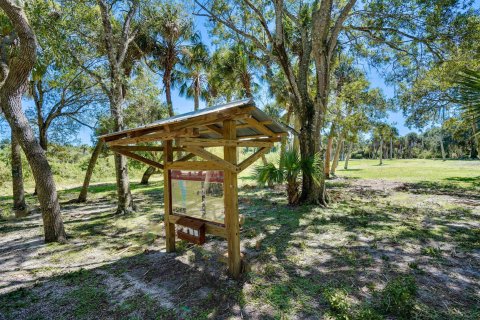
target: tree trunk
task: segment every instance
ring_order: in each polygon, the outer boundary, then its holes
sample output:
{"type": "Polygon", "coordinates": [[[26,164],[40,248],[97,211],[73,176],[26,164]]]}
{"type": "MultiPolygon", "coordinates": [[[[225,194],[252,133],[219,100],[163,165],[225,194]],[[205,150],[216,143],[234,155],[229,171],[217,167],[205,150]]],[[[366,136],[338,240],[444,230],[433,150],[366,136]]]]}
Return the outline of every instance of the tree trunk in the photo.
{"type": "Polygon", "coordinates": [[[332,124],[328,138],[327,145],[327,147],[325,157],[324,168],[325,178],[329,179],[330,177],[330,162],[332,149],[333,143],[333,139],[335,127],[335,124],[332,124]]]}
{"type": "Polygon", "coordinates": [[[13,210],[16,217],[25,217],[28,213],[28,209],[25,200],[25,196],[23,180],[23,176],[21,154],[21,147],[12,132],[11,139],[11,160],[13,201],[13,210]]]}
{"type": "Polygon", "coordinates": [[[348,147],[348,151],[347,151],[344,165],[344,169],[347,170],[348,170],[348,165],[351,154],[351,153],[353,146],[353,142],[350,142],[348,147]]]}
{"type": "MultiPolygon", "coordinates": [[[[200,92],[200,82],[198,78],[196,80],[195,78],[194,88],[195,92],[194,93],[194,111],[195,111],[199,110],[199,106],[200,92]]],[[[173,110],[172,111],[173,113],[173,110]]]]}
{"type": "Polygon", "coordinates": [[[4,82],[0,90],[0,99],[5,116],[12,130],[14,137],[23,149],[32,171],[38,190],[38,198],[42,215],[46,242],[58,241],[63,242],[67,240],[60,212],[60,207],[52,172],[44,151],[35,138],[34,134],[22,109],[22,97],[27,88],[28,77],[36,62],[36,38],[29,24],[23,9],[7,0],[0,0],[0,7],[6,14],[11,22],[18,36],[20,44],[15,56],[8,62],[8,71],[2,64],[2,70],[4,82]]]}
{"type": "MultiPolygon", "coordinates": [[[[305,109],[309,111],[301,115],[300,121],[301,127],[299,134],[300,155],[302,160],[310,159],[320,152],[321,138],[320,133],[320,129],[323,124],[315,115],[315,111],[313,110],[313,106],[307,106],[305,109]]],[[[309,175],[304,172],[302,174],[302,191],[300,199],[300,203],[308,203],[326,206],[328,201],[327,198],[325,184],[325,174],[323,171],[320,175],[318,183],[309,175]]],[[[324,169],[324,164],[320,162],[320,170],[324,169]]],[[[322,155],[320,153],[320,159],[322,159],[322,155]]]]}
{"type": "MultiPolygon", "coordinates": [[[[287,148],[287,144],[289,140],[289,139],[288,135],[284,135],[282,138],[281,142],[280,151],[280,159],[283,159],[285,153],[287,148]]],[[[287,108],[286,121],[286,125],[290,125],[291,118],[292,114],[292,108],[289,104],[287,108]]],[[[292,146],[293,145],[290,145],[290,149],[292,146]]]]}
{"type": "Polygon", "coordinates": [[[382,165],[383,163],[383,144],[384,142],[382,137],[380,141],[379,154],[379,165],[382,165]]]}
{"type": "Polygon", "coordinates": [[[165,92],[168,111],[170,117],[174,116],[173,105],[171,93],[171,83],[170,74],[166,71],[165,70],[164,82],[165,92]]]}
{"type": "Polygon", "coordinates": [[[394,159],[393,158],[393,137],[391,137],[390,140],[390,160],[394,159]]]}
{"type": "Polygon", "coordinates": [[[47,128],[43,125],[39,127],[39,141],[40,145],[44,151],[47,151],[48,145],[47,128]]]}
{"type": "Polygon", "coordinates": [[[140,184],[144,185],[148,185],[149,181],[149,179],[155,172],[156,174],[156,168],[149,166],[145,171],[142,177],[140,184]]]}
{"type": "Polygon", "coordinates": [[[441,132],[440,131],[439,138],[440,145],[442,157],[442,161],[446,161],[446,155],[444,147],[443,138],[443,136],[441,132]]]}
{"type": "Polygon", "coordinates": [[[344,140],[342,139],[338,141],[335,152],[334,158],[332,164],[331,171],[331,173],[334,177],[336,170],[337,166],[338,166],[340,154],[343,147],[344,140]]]}
{"type": "Polygon", "coordinates": [[[475,140],[474,140],[477,152],[477,158],[480,158],[480,138],[478,134],[477,133],[477,125],[474,117],[472,120],[472,129],[473,135],[475,140]]]}
{"type": "Polygon", "coordinates": [[[86,202],[87,198],[89,184],[93,173],[93,171],[104,144],[103,140],[98,140],[98,141],[94,149],[87,168],[83,184],[81,191],[77,200],[77,202],[81,203],[86,202]]]}
{"type": "MultiPolygon", "coordinates": [[[[116,172],[117,193],[118,199],[118,205],[116,213],[121,214],[129,213],[135,210],[135,208],[129,185],[129,180],[127,162],[127,158],[115,152],[114,157],[116,172]]],[[[123,119],[122,110],[123,96],[121,91],[118,87],[121,86],[121,82],[119,81],[114,92],[114,96],[110,98],[112,116],[114,117],[115,127],[115,131],[119,131],[123,130],[123,119]]]]}

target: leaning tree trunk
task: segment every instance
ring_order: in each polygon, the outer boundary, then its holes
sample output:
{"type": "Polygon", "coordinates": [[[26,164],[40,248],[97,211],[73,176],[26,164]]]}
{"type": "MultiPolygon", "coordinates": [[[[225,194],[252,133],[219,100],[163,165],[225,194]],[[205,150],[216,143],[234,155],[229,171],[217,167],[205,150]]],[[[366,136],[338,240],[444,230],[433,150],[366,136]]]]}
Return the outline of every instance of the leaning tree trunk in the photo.
{"type": "Polygon", "coordinates": [[[13,210],[16,217],[25,217],[28,213],[28,209],[25,200],[25,196],[23,180],[23,176],[21,154],[21,147],[13,133],[12,132],[11,139],[11,161],[13,201],[13,210]]]}
{"type": "Polygon", "coordinates": [[[383,146],[384,142],[382,137],[380,141],[379,154],[379,165],[382,165],[383,163],[383,146]]]}
{"type": "Polygon", "coordinates": [[[340,154],[343,147],[344,140],[342,139],[338,141],[335,152],[334,158],[332,164],[331,171],[331,173],[334,177],[336,170],[337,166],[338,166],[340,154]]]}
{"type": "Polygon", "coordinates": [[[102,148],[104,144],[103,140],[98,140],[98,141],[94,149],[87,168],[83,184],[81,191],[77,200],[77,202],[81,203],[86,202],[87,199],[88,189],[93,172],[98,158],[101,152],[102,148]]]}
{"type": "Polygon", "coordinates": [[[347,151],[344,165],[344,169],[347,170],[348,170],[348,166],[351,153],[353,146],[353,142],[350,142],[348,147],[348,151],[347,151]]]}
{"type": "Polygon", "coordinates": [[[148,185],[150,177],[155,173],[156,173],[156,168],[151,166],[149,166],[145,171],[142,177],[140,184],[144,185],[148,185]]]}
{"type": "Polygon", "coordinates": [[[0,90],[0,99],[5,116],[12,130],[14,137],[18,141],[24,152],[31,168],[38,190],[38,198],[42,214],[46,243],[55,241],[64,242],[66,238],[57,194],[52,172],[44,151],[38,143],[22,109],[22,97],[27,88],[28,77],[36,62],[36,39],[23,10],[17,3],[13,3],[7,0],[0,0],[0,8],[5,12],[12,24],[19,39],[19,49],[9,62],[7,67],[3,62],[1,71],[4,77],[4,83],[0,90]]]}

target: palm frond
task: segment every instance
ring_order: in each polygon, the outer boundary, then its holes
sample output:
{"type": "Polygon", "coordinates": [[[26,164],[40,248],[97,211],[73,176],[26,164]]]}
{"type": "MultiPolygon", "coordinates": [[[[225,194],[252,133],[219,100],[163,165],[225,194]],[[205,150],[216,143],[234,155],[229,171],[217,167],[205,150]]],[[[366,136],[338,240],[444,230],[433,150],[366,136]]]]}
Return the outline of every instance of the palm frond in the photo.
{"type": "Polygon", "coordinates": [[[476,71],[468,69],[465,69],[458,73],[456,78],[455,83],[458,89],[457,102],[462,105],[465,110],[470,113],[476,118],[480,117],[480,71],[476,71]]]}

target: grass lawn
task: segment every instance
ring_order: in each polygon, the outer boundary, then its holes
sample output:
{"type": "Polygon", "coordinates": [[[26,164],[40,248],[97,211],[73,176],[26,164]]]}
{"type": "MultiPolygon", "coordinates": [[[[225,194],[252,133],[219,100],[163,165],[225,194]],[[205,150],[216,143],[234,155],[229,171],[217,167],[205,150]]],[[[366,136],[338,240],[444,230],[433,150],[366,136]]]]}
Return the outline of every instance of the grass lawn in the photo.
{"type": "MultiPolygon", "coordinates": [[[[337,170],[338,178],[327,181],[331,200],[329,208],[311,206],[287,207],[284,187],[268,189],[255,187],[253,170],[242,175],[239,208],[246,219],[241,231],[241,249],[245,254],[245,272],[239,281],[229,280],[222,257],[226,250],[226,242],[211,236],[203,247],[179,241],[176,253],[166,254],[163,222],[163,186],[159,177],[148,186],[132,185],[138,210],[130,215],[115,216],[115,187],[111,182],[92,186],[89,202],[85,204],[68,204],[64,202],[77,197],[79,182],[75,188],[60,186],[63,216],[70,241],[64,245],[42,243],[42,220],[38,211],[21,220],[5,215],[0,220],[0,319],[305,319],[480,319],[480,232],[479,161],[385,160],[385,166],[375,166],[377,161],[353,160],[348,171],[337,170]]],[[[7,212],[11,197],[2,197],[0,204],[7,212]]],[[[29,197],[32,207],[36,199],[29,197]]]]}
{"type": "Polygon", "coordinates": [[[468,161],[452,160],[444,161],[438,160],[418,159],[412,160],[406,159],[384,160],[380,167],[378,159],[374,160],[362,160],[350,160],[348,170],[344,170],[344,162],[339,163],[337,171],[338,176],[345,177],[367,179],[381,179],[410,182],[418,182],[425,181],[446,184],[452,184],[467,188],[480,187],[480,161],[468,161]]]}

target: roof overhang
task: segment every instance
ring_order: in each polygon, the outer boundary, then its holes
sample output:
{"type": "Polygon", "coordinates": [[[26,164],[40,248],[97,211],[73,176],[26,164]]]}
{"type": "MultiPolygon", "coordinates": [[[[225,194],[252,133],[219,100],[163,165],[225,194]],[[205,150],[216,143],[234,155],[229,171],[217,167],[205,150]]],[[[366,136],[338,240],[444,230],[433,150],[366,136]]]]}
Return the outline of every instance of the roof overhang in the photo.
{"type": "Polygon", "coordinates": [[[157,121],[147,125],[139,127],[103,135],[98,137],[110,146],[122,146],[135,145],[143,143],[167,140],[189,139],[204,140],[207,146],[215,146],[215,140],[223,139],[223,121],[228,120],[236,120],[236,135],[238,140],[263,139],[270,139],[272,142],[287,133],[286,128],[274,120],[264,112],[256,107],[253,99],[245,99],[237,101],[175,116],[157,121]]]}

